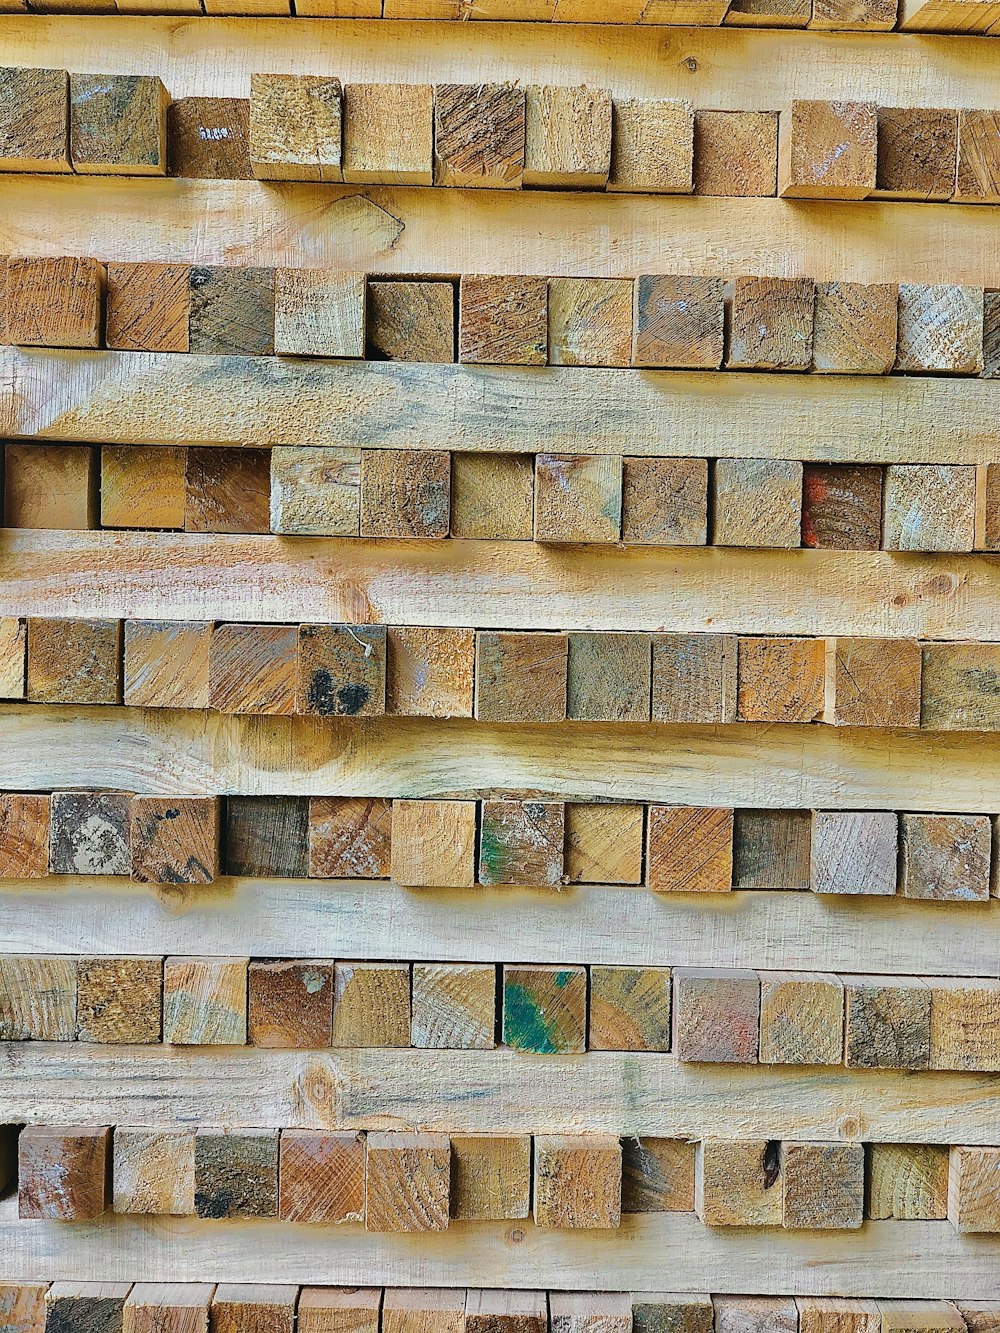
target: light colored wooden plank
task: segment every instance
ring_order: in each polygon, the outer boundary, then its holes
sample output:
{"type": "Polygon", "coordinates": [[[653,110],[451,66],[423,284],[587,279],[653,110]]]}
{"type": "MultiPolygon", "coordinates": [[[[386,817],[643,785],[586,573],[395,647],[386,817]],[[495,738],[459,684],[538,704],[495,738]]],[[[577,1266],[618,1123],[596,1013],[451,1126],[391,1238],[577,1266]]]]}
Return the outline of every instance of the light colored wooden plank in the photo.
{"type": "Polygon", "coordinates": [[[378,439],[381,451],[412,447],[428,450],[475,447],[477,451],[695,456],[899,463],[982,463],[1000,460],[995,422],[1000,396],[1000,380],[908,377],[806,376],[743,372],[714,375],[559,366],[534,368],[391,362],[359,362],[176,355],[133,352],[62,352],[7,347],[0,350],[0,428],[6,436],[68,441],[100,437],[104,443],[236,445],[259,441],[363,447],[378,439]],[[267,375],[268,393],[259,392],[260,376],[267,375]]]}

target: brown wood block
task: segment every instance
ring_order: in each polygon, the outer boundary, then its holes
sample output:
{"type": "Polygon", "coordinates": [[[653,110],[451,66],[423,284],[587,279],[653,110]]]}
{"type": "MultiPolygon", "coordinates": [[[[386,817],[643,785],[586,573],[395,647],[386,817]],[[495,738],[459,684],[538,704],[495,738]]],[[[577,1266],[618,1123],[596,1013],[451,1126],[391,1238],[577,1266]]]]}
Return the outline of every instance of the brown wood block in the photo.
{"type": "MultiPolygon", "coordinates": [[[[827,30],[890,31],[897,25],[897,0],[813,0],[812,17],[808,25],[810,29],[827,30]]],[[[867,1333],[867,1329],[859,1327],[856,1333],[867,1333]]],[[[853,1329],[844,1328],[843,1333],[854,1333],[853,1329]]],[[[874,1302],[867,1302],[874,1309],[874,1302]]]]}
{"type": "Polygon", "coordinates": [[[878,1299],[877,1304],[881,1314],[881,1333],[962,1333],[964,1322],[955,1307],[949,1302],[942,1300],[918,1300],[910,1299],[888,1300],[878,1299]]]}
{"type": "Polygon", "coordinates": [[[623,458],[622,496],[622,541],[628,545],[705,545],[707,538],[707,507],[708,467],[706,459],[627,458],[623,458]]]}
{"type": "Polygon", "coordinates": [[[208,1333],[210,1310],[214,1287],[211,1283],[136,1283],[126,1301],[123,1312],[122,1333],[208,1333]]]}
{"type": "Polygon", "coordinates": [[[846,1065],[854,1068],[928,1069],[930,1060],[931,1020],[931,989],[920,978],[843,975],[846,1003],[846,1065]]]}
{"type": "Polygon", "coordinates": [[[694,1212],[695,1144],[686,1140],[647,1137],[623,1139],[623,1172],[622,1213],[673,1212],[694,1212]]]}
{"type": "Polygon", "coordinates": [[[971,466],[928,464],[892,464],[886,468],[884,495],[884,548],[891,551],[971,551],[975,544],[976,499],[975,468],[971,466]]]}
{"type": "MultiPolygon", "coordinates": [[[[813,279],[739,276],[733,281],[728,356],[725,364],[731,369],[798,371],[808,370],[812,365],[815,292],[813,279]]],[[[762,460],[719,460],[730,465],[762,460]]]]}
{"type": "Polygon", "coordinates": [[[298,630],[295,626],[224,624],[215,627],[211,637],[209,656],[209,707],[220,712],[238,714],[293,715],[295,702],[298,630]]]}
{"type": "Polygon", "coordinates": [[[21,68],[0,69],[0,172],[68,172],[72,169],[69,160],[68,75],[64,69],[21,68]]]}
{"type": "Polygon", "coordinates": [[[761,988],[757,973],[747,970],[691,968],[675,968],[673,972],[673,1003],[672,1007],[673,1051],[679,1060],[696,1062],[757,1063],[758,1057],[761,1004],[761,988]]]}
{"type": "Polygon", "coordinates": [[[503,965],[503,1041],[506,1046],[516,1050],[541,1054],[583,1053],[586,1048],[587,976],[583,967],[529,966],[503,965]]]}
{"type": "Polygon", "coordinates": [[[365,1194],[365,1144],[361,1135],[354,1133],[334,1133],[286,1129],[281,1132],[278,1214],[282,1221],[297,1223],[329,1223],[360,1222],[364,1216],[365,1194]]]}
{"type": "Polygon", "coordinates": [[[568,635],[567,717],[574,720],[618,722],[642,722],[650,719],[650,637],[644,634],[586,632],[568,635]]]}
{"type": "Polygon", "coordinates": [[[18,1219],[44,1219],[58,1221],[93,1219],[101,1216],[107,1208],[108,1167],[111,1137],[111,1129],[80,1126],[61,1126],[27,1125],[18,1136],[18,1219]]]}
{"type": "Polygon", "coordinates": [[[274,273],[274,350],[276,354],[315,357],[360,358],[365,355],[366,279],[364,274],[343,272],[327,268],[277,268],[274,273]]]}
{"type": "Polygon", "coordinates": [[[108,264],[108,307],[104,338],[106,346],[125,352],[188,352],[188,324],[191,317],[191,264],[108,264]]]}
{"type": "Polygon", "coordinates": [[[278,1211],[279,1135],[274,1130],[211,1130],[199,1129],[195,1136],[195,1208],[197,1216],[203,1218],[222,1218],[277,1217],[278,1211]]]}
{"type": "Polygon", "coordinates": [[[769,197],[777,194],[778,114],[772,111],[728,111],[696,110],[694,120],[694,193],[703,196],[738,197],[769,197]]]}
{"type": "Polygon", "coordinates": [[[0,1283],[0,1322],[7,1333],[43,1333],[45,1326],[45,1294],[48,1288],[48,1283],[23,1282],[9,1283],[0,1283]]]}
{"type": "Polygon", "coordinates": [[[452,1136],[450,1214],[454,1220],[511,1220],[527,1218],[530,1214],[532,1141],[529,1136],[486,1135],[482,1136],[452,1136]]]}
{"type": "Polygon", "coordinates": [[[1000,1070],[1000,981],[991,978],[977,981],[935,978],[931,980],[930,1068],[938,1069],[994,1072],[1000,1070]]]}
{"type": "Polygon", "coordinates": [[[477,720],[492,722],[558,722],[566,719],[568,656],[568,635],[563,633],[481,630],[476,635],[475,713],[477,720]]]}
{"type": "Polygon", "coordinates": [[[275,270],[270,268],[194,266],[190,274],[189,350],[194,353],[228,356],[256,356],[273,355],[275,351],[275,270]]]}
{"type": "Polygon", "coordinates": [[[385,625],[304,625],[299,627],[296,697],[296,713],[323,717],[334,716],[366,717],[385,715],[387,634],[385,625]]]}
{"type": "Polygon", "coordinates": [[[534,1139],[534,1193],[533,1216],[538,1227],[565,1229],[613,1229],[619,1227],[621,1218],[622,1172],[622,1153],[620,1141],[614,1135],[536,1135],[534,1139]]]}
{"type": "Polygon", "coordinates": [[[821,639],[793,638],[757,638],[740,638],[738,658],[738,716],[741,721],[804,723],[819,720],[824,710],[825,641],[821,639]]]}
{"type": "Polygon", "coordinates": [[[251,90],[249,109],[249,157],[253,175],[261,180],[338,181],[343,180],[341,156],[342,130],[342,93],[339,79],[312,75],[253,73],[250,80],[251,90]]]}
{"type": "Polygon", "coordinates": [[[276,533],[292,535],[359,536],[361,451],[357,449],[315,446],[276,446],[270,452],[270,530],[276,533]]]}
{"type": "Polygon", "coordinates": [[[957,1230],[964,1233],[1000,1233],[1000,1149],[987,1147],[967,1147],[953,1146],[950,1150],[950,1160],[948,1180],[948,1218],[957,1230]]]}
{"type": "Polygon", "coordinates": [[[817,372],[843,374],[889,374],[894,367],[896,356],[898,288],[896,284],[864,284],[835,281],[817,283],[813,336],[813,370],[817,372]]]}
{"type": "Polygon", "coordinates": [[[775,548],[797,548],[801,542],[801,520],[803,464],[797,461],[761,459],[718,459],[714,466],[714,520],[713,543],[720,546],[775,548]]]}
{"type": "Polygon", "coordinates": [[[225,802],[226,829],[224,840],[226,875],[254,878],[290,877],[303,878],[308,875],[308,838],[309,832],[308,797],[244,797],[228,796],[225,802]]]}
{"type": "Polygon", "coordinates": [[[7,263],[7,339],[14,345],[74,348],[97,348],[101,346],[103,296],[105,279],[104,265],[91,258],[12,258],[7,263]]]}
{"type": "Polygon", "coordinates": [[[382,1333],[464,1333],[466,1293],[464,1289],[410,1288],[386,1288],[383,1300],[382,1333]]]}
{"type": "Polygon", "coordinates": [[[185,531],[202,532],[265,533],[270,530],[270,458],[267,450],[238,448],[190,447],[187,451],[187,465],[184,510],[185,531]]]}
{"type": "Polygon", "coordinates": [[[783,1226],[792,1229],[857,1229],[862,1227],[865,1184],[864,1171],[864,1145],[860,1143],[783,1143],[781,1150],[781,1172],[783,1180],[783,1226]]]}
{"type": "Polygon", "coordinates": [[[374,1232],[444,1231],[448,1227],[450,1182],[450,1144],[447,1134],[388,1132],[367,1134],[365,1229],[374,1232]]]}
{"type": "Polygon", "coordinates": [[[877,112],[877,161],[875,197],[907,200],[949,200],[955,191],[958,137],[958,113],[954,110],[919,107],[880,107],[877,112]]]}
{"type": "Polygon", "coordinates": [[[545,1333],[547,1325],[547,1301],[545,1292],[525,1290],[470,1289],[467,1294],[465,1327],[468,1333],[545,1333]]]}
{"type": "Polygon", "coordinates": [[[994,109],[961,109],[958,114],[958,143],[955,199],[975,203],[1000,203],[1000,112],[994,109]]]}
{"type": "Polygon", "coordinates": [[[50,797],[45,795],[4,792],[0,794],[0,879],[15,880],[44,878],[49,874],[50,797]]]}
{"type": "Polygon", "coordinates": [[[407,963],[338,962],[335,967],[333,1023],[331,1045],[336,1048],[405,1047],[410,1046],[411,1012],[411,990],[410,967],[407,963]]]}
{"type": "MultiPolygon", "coordinates": [[[[1000,550],[1000,465],[986,464],[977,469],[977,528],[975,544],[977,549],[1000,550]]],[[[990,366],[984,371],[984,376],[992,378],[1000,377],[1000,293],[987,293],[988,298],[996,297],[996,352],[990,354],[996,362],[995,368],[990,366]]]]}
{"type": "Polygon", "coordinates": [[[780,196],[794,198],[856,200],[865,199],[876,187],[877,129],[877,106],[869,102],[794,100],[780,118],[778,179],[780,196]]]}
{"type": "Polygon", "coordinates": [[[747,890],[803,890],[809,888],[810,862],[810,816],[808,811],[794,810],[742,809],[734,811],[733,888],[747,890]]]}
{"type": "Polygon", "coordinates": [[[525,116],[526,138],[523,185],[530,187],[574,189],[603,188],[607,183],[610,169],[612,130],[612,106],[610,92],[601,88],[529,85],[526,89],[525,116]]]}
{"type": "Polygon", "coordinates": [[[671,974],[669,968],[607,965],[593,965],[590,970],[589,1025],[588,1050],[625,1051],[668,1051],[670,1047],[671,974]]]}
{"type": "Polygon", "coordinates": [[[490,188],[517,188],[521,185],[525,161],[525,91],[506,84],[438,84],[434,90],[434,182],[438,185],[490,188]]]}
{"type": "Polygon", "coordinates": [[[134,796],[131,803],[132,878],[135,882],[168,885],[213,883],[219,872],[219,797],[181,797],[169,798],[134,796]]]}
{"type": "Polygon", "coordinates": [[[632,1312],[631,1299],[628,1293],[608,1292],[552,1292],[549,1299],[551,1333],[632,1333],[632,1312]]]}
{"type": "MultiPolygon", "coordinates": [[[[695,1172],[695,1211],[704,1225],[716,1227],[749,1226],[781,1226],[783,1209],[780,1152],[780,1145],[772,1140],[738,1141],[706,1139],[697,1144],[695,1172]]],[[[742,1326],[729,1321],[734,1333],[742,1326]]],[[[719,1310],[716,1306],[717,1330],[719,1310]]]]}
{"type": "Polygon", "coordinates": [[[311,797],[309,803],[309,876],[323,878],[385,879],[390,875],[392,801],[381,798],[311,797]]]}
{"type": "Polygon", "coordinates": [[[895,812],[815,811],[812,818],[811,887],[814,893],[892,895],[897,890],[898,818],[895,812]]]}
{"type": "Polygon", "coordinates": [[[120,1333],[123,1327],[124,1305],[131,1288],[132,1283],[56,1282],[50,1286],[45,1298],[45,1333],[120,1333]]]}
{"type": "Polygon", "coordinates": [[[211,1312],[211,1333],[292,1333],[295,1326],[295,1311],[299,1288],[292,1285],[269,1284],[220,1284],[216,1289],[211,1312]]]}
{"type": "Polygon", "coordinates": [[[646,875],[648,887],[657,892],[727,892],[732,889],[734,813],[732,809],[704,807],[650,805],[648,809],[646,875]]]}
{"type": "Polygon", "coordinates": [[[488,275],[462,274],[459,290],[459,326],[458,359],[462,363],[537,366],[546,365],[548,340],[548,285],[546,279],[534,276],[488,275]]]}
{"type": "Polygon", "coordinates": [[[954,284],[904,284],[899,286],[897,355],[894,369],[912,374],[979,374],[984,367],[983,344],[984,311],[982,289],[954,284]]]}
{"type": "Polygon", "coordinates": [[[868,1192],[865,1216],[876,1219],[911,1220],[938,1220],[947,1217],[949,1160],[949,1148],[929,1145],[906,1145],[875,1143],[868,1146],[868,1192]]]}
{"type": "Polygon", "coordinates": [[[808,23],[811,13],[810,0],[733,0],[723,20],[725,26],[760,28],[804,28],[808,23]]]}
{"type": "Polygon", "coordinates": [[[18,617],[0,617],[0,699],[17,700],[25,698],[26,682],[27,620],[18,617]]]}
{"type": "Polygon", "coordinates": [[[714,1314],[711,1297],[707,1294],[687,1293],[661,1293],[643,1292],[633,1294],[633,1333],[714,1333],[714,1314]]]}
{"type": "Polygon", "coordinates": [[[258,1047],[313,1050],[331,1045],[334,983],[334,968],[332,963],[315,960],[277,960],[271,962],[251,961],[248,973],[248,1044],[258,1047]]]}
{"type": "Polygon", "coordinates": [[[187,451],[185,447],[123,445],[102,447],[100,481],[100,525],[105,528],[144,529],[182,529],[184,525],[187,464],[187,451]]]}
{"type": "Polygon", "coordinates": [[[387,713],[400,716],[471,717],[473,713],[475,654],[475,631],[471,629],[440,627],[389,627],[388,639],[387,713]]]}
{"type": "Polygon", "coordinates": [[[986,900],[990,897],[991,821],[987,815],[940,814],[903,814],[901,818],[901,890],[904,897],[942,901],[986,900]]]}
{"type": "Polygon", "coordinates": [[[372,360],[405,361],[432,363],[453,363],[456,357],[455,284],[449,281],[369,281],[367,293],[366,357],[372,360]]]}
{"type": "Polygon", "coordinates": [[[747,1296],[717,1296],[712,1298],[714,1306],[717,1333],[796,1333],[798,1317],[795,1299],[791,1297],[747,1296]]]}
{"type": "Polygon", "coordinates": [[[719,369],[724,355],[724,282],[721,278],[681,275],[640,275],[635,282],[635,324],[633,365],[674,368],[719,369]]]}
{"type": "Polygon", "coordinates": [[[250,99],[198,97],[185,97],[172,102],[168,108],[167,126],[169,175],[173,177],[208,179],[250,180],[253,176],[250,160],[249,137],[250,99]]]}
{"type": "Polygon", "coordinates": [[[469,888],[475,885],[477,814],[476,801],[396,799],[392,802],[391,875],[397,884],[409,887],[469,888]]]}
{"type": "MultiPolygon", "coordinates": [[[[129,621],[124,626],[124,703],[132,707],[205,708],[209,707],[209,660],[213,626],[209,622],[129,621]]],[[[135,446],[124,446],[134,451],[135,446]]]]}
{"type": "Polygon", "coordinates": [[[158,1044],[161,1040],[163,969],[162,959],[149,957],[81,957],[77,963],[77,1020],[79,1041],[109,1044],[158,1044]]]}
{"type": "Polygon", "coordinates": [[[827,720],[837,725],[873,727],[916,727],[920,726],[922,652],[915,639],[836,638],[830,655],[832,695],[829,701],[827,720]]]}
{"type": "Polygon", "coordinates": [[[802,545],[811,548],[851,550],[879,550],[881,543],[883,474],[881,467],[868,465],[803,464],[803,492],[801,534],[802,545]]]}
{"type": "Polygon", "coordinates": [[[534,460],[531,456],[514,454],[463,453],[452,454],[451,536],[455,538],[486,540],[533,540],[534,483],[534,460]]]}
{"type": "Polygon", "coordinates": [[[413,963],[410,1043],[414,1048],[433,1049],[492,1049],[495,1045],[497,976],[494,964],[413,963]]]}
{"type": "Polygon", "coordinates": [[[1000,730],[1000,693],[995,686],[1000,674],[1000,645],[968,643],[930,643],[923,646],[921,725],[926,728],[941,730],[986,731],[1000,730]]]}
{"type": "Polygon", "coordinates": [[[7,954],[0,957],[0,1040],[7,1042],[31,1040],[48,1041],[71,1041],[76,1039],[76,960],[68,957],[19,956],[7,954]]]}
{"type": "Polygon", "coordinates": [[[297,1307],[297,1327],[300,1333],[379,1333],[382,1288],[301,1287],[297,1307]]]}
{"type": "Polygon", "coordinates": [[[130,798],[123,793],[85,791],[53,792],[50,807],[49,869],[52,874],[126,875],[131,873],[130,822],[130,798]]]}
{"type": "Polygon", "coordinates": [[[660,99],[616,98],[613,102],[611,167],[608,188],[612,191],[690,194],[694,185],[694,112],[692,103],[686,99],[660,99]]]}
{"type": "Polygon", "coordinates": [[[568,803],[565,808],[565,868],[567,883],[640,884],[642,880],[644,813],[644,806],[614,803],[568,803]]]}
{"type": "Polygon", "coordinates": [[[349,182],[406,185],[432,185],[434,178],[434,90],[430,84],[372,83],[347,83],[343,91],[343,179],[349,182]]]}
{"type": "Polygon", "coordinates": [[[958,1300],[953,1303],[967,1326],[968,1333],[995,1333],[1000,1326],[1000,1302],[958,1300]]]}
{"type": "Polygon", "coordinates": [[[166,174],[166,112],[168,96],[161,80],[155,75],[73,74],[69,82],[70,144],[73,171],[80,174],[143,176],[162,176],[166,174]]]}
{"type": "Polygon", "coordinates": [[[4,526],[10,528],[85,530],[98,526],[96,453],[92,446],[6,443],[3,450],[4,458],[4,526]]]}
{"type": "Polygon", "coordinates": [[[482,801],[479,870],[479,883],[487,885],[512,885],[530,887],[557,887],[562,883],[564,874],[565,805],[560,802],[531,800],[500,799],[482,801]]]}
{"type": "Polygon", "coordinates": [[[844,987],[836,976],[817,972],[761,972],[760,976],[760,1036],[759,1059],[761,1064],[796,1065],[839,1065],[843,1062],[844,987]]]}
{"type": "MultiPolygon", "coordinates": [[[[128,1214],[193,1216],[195,1211],[195,1132],[188,1129],[143,1129],[117,1128],[114,1133],[113,1150],[113,1208],[115,1213],[128,1214]]],[[[146,1333],[157,1333],[156,1329],[146,1329],[146,1333]]]]}
{"type": "Polygon", "coordinates": [[[556,365],[624,367],[632,363],[633,282],[629,280],[598,278],[553,278],[548,283],[548,363],[556,365]]]}
{"type": "Polygon", "coordinates": [[[164,1043],[180,1045],[244,1045],[247,1038],[247,959],[172,957],[164,961],[164,1043]]]}
{"type": "Polygon", "coordinates": [[[717,723],[735,721],[737,693],[737,640],[734,636],[696,633],[692,634],[655,634],[652,641],[652,720],[658,722],[681,723],[717,723]]]}
{"type": "Polygon", "coordinates": [[[360,532],[362,537],[413,538],[444,538],[448,536],[450,519],[450,456],[446,451],[422,450],[367,449],[362,451],[360,532]]]}

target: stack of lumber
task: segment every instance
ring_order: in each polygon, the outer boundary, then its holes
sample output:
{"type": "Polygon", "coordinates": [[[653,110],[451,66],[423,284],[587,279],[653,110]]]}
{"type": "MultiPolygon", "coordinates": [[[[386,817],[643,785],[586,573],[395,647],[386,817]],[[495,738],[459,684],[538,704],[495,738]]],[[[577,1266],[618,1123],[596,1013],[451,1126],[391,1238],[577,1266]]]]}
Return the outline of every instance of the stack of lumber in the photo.
{"type": "Polygon", "coordinates": [[[0,3],[0,1333],[1000,1333],[1000,314],[998,0],[6,0],[0,3]]]}

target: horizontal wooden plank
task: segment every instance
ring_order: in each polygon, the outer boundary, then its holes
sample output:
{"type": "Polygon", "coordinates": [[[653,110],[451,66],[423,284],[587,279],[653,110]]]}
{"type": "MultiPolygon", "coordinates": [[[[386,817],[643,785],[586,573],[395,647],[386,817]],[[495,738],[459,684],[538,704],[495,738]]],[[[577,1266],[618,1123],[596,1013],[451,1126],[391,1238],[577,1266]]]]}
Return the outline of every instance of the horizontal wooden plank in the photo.
{"type": "Polygon", "coordinates": [[[158,954],[278,957],[327,957],[474,962],[601,963],[817,971],[853,971],[861,957],[869,974],[1000,976],[1000,902],[940,905],[878,897],[828,897],[805,892],[765,892],[697,895],[656,894],[643,889],[605,885],[567,888],[558,893],[479,887],[473,891],[405,890],[393,884],[349,881],[218,879],[212,889],[171,889],[160,899],[150,890],[113,878],[63,877],[45,885],[5,882],[0,897],[0,953],[158,954]]]}
{"type": "Polygon", "coordinates": [[[404,542],[136,532],[19,530],[5,532],[0,550],[0,588],[8,615],[137,617],[155,619],[461,626],[482,628],[717,632],[1000,640],[1000,605],[996,597],[996,557],[940,554],[900,556],[894,553],[683,548],[668,549],[599,547],[565,549],[528,542],[404,542]]]}
{"type": "MultiPolygon", "coordinates": [[[[952,282],[985,285],[995,282],[995,215],[990,208],[955,204],[801,201],[490,190],[367,188],[248,181],[150,180],[107,177],[39,177],[0,175],[0,254],[91,255],[104,260],[190,262],[205,264],[321,265],[380,273],[524,273],[630,277],[643,272],[692,273],[723,271],[873,282],[952,282]]],[[[824,46],[834,51],[842,39],[826,36],[824,46]]],[[[757,66],[748,44],[747,69],[757,66]]]]}
{"type": "Polygon", "coordinates": [[[529,1056],[513,1051],[356,1050],[334,1053],[212,1047],[94,1046],[81,1043],[24,1042],[0,1045],[5,1116],[14,1122],[169,1126],[183,1124],[262,1128],[417,1129],[455,1133],[588,1132],[698,1138],[710,1129],[713,1137],[739,1139],[863,1140],[869,1142],[996,1144],[996,1076],[745,1065],[689,1064],[671,1055],[591,1053],[580,1056],[529,1056]]]}
{"type": "Polygon", "coordinates": [[[0,347],[0,435],[108,443],[275,444],[443,448],[519,452],[534,451],[884,462],[986,463],[1000,461],[1000,380],[939,378],[620,370],[557,366],[538,368],[104,352],[39,351],[0,347]]]}
{"type": "Polygon", "coordinates": [[[752,724],[710,727],[567,724],[559,730],[556,749],[552,727],[393,719],[330,721],[301,718],[260,718],[155,710],[1,705],[0,710],[0,789],[23,791],[65,786],[102,787],[160,794],[324,794],[405,797],[467,797],[507,793],[546,793],[567,799],[608,798],[726,806],[993,812],[1000,810],[1000,735],[869,730],[752,724]]]}

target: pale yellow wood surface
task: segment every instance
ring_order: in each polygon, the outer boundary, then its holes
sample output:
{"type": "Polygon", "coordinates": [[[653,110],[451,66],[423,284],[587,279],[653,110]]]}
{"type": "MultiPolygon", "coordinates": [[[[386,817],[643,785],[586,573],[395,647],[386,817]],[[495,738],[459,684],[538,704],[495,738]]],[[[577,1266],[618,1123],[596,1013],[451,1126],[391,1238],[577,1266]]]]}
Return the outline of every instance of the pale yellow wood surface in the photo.
{"type": "Polygon", "coordinates": [[[0,349],[0,436],[127,443],[331,445],[362,448],[377,439],[380,448],[470,449],[481,451],[701,456],[866,462],[981,463],[1000,461],[1000,380],[937,377],[821,376],[735,372],[638,371],[624,368],[493,366],[230,357],[124,352],[64,352],[4,347],[0,349]]]}

